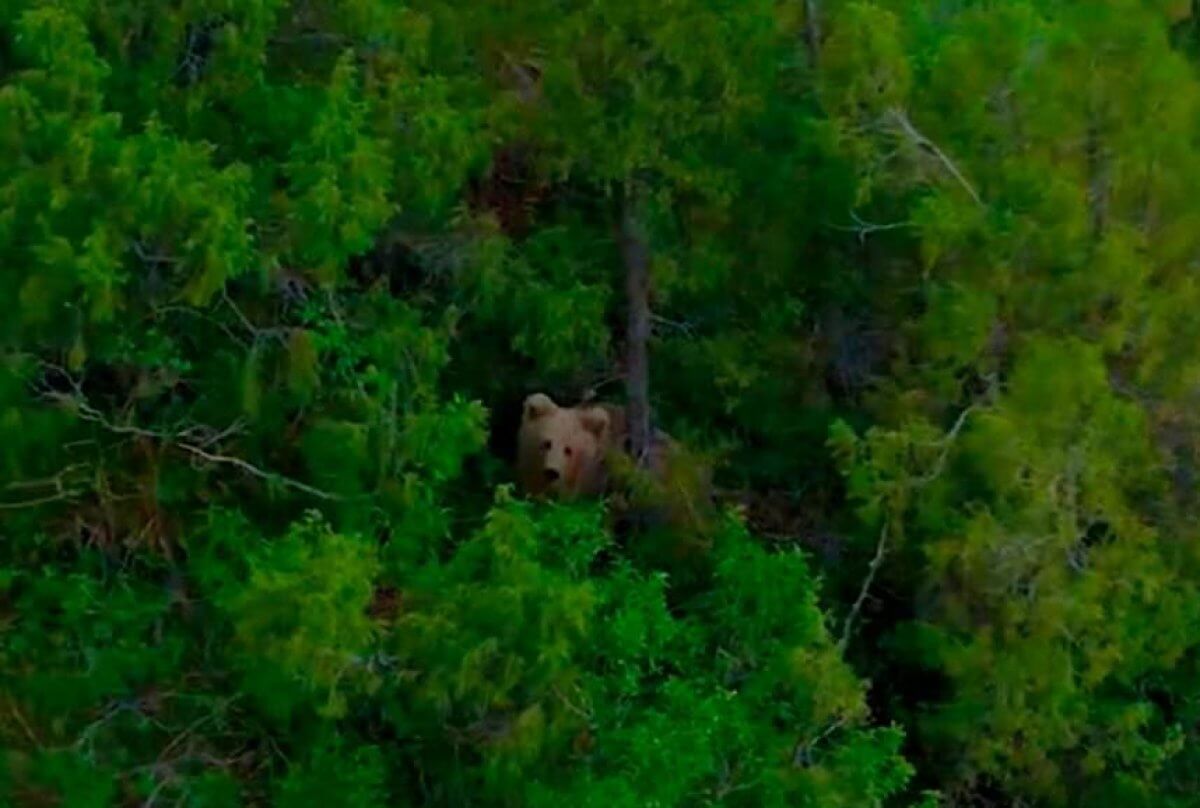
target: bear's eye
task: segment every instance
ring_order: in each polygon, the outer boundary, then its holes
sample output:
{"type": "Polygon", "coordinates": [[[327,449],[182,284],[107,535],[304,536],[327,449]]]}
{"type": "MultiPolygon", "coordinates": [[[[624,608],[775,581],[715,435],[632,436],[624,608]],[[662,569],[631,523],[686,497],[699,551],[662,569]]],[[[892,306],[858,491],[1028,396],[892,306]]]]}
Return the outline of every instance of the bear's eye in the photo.
{"type": "Polygon", "coordinates": [[[571,447],[565,447],[564,450],[564,454],[569,457],[572,455],[572,451],[573,451],[571,447]]]}
{"type": "Polygon", "coordinates": [[[545,440],[542,444],[542,449],[545,450],[549,450],[551,447],[551,443],[549,440],[545,440]]]}

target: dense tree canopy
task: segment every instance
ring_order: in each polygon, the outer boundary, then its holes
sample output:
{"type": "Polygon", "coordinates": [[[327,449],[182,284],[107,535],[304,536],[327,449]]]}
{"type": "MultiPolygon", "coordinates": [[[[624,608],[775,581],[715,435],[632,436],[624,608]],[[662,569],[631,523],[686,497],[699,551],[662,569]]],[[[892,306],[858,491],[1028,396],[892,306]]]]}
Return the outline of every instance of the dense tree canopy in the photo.
{"type": "Polygon", "coordinates": [[[1200,546],[1195,542],[1200,424],[1200,9],[1182,0],[740,0],[476,0],[181,0],[0,0],[0,699],[0,805],[37,805],[972,806],[977,805],[1200,805],[1200,546]],[[633,231],[651,271],[650,393],[655,421],[715,472],[715,517],[656,529],[620,524],[608,502],[533,503],[513,490],[512,443],[525,394],[620,401],[626,366],[624,275],[633,231]]]}

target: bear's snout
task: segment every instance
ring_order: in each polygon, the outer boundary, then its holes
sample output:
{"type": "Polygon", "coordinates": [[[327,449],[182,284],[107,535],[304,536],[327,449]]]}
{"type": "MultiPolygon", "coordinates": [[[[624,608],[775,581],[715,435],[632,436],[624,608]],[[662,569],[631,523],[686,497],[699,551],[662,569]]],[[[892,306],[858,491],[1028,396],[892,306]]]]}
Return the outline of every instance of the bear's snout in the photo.
{"type": "Polygon", "coordinates": [[[545,468],[543,473],[545,481],[548,483],[552,483],[557,482],[561,476],[560,470],[553,468],[545,468]]]}

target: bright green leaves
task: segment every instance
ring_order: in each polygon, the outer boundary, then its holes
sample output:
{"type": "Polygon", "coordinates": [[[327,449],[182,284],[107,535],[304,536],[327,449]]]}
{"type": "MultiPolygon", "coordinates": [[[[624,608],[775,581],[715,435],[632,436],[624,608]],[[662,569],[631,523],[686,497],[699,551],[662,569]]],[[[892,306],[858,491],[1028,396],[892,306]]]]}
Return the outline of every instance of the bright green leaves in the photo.
{"type": "Polygon", "coordinates": [[[768,555],[733,522],[724,527],[712,587],[689,604],[671,608],[665,578],[620,560],[611,566],[602,560],[615,550],[593,507],[540,507],[500,501],[486,523],[443,567],[401,571],[397,582],[402,606],[384,646],[403,675],[395,682],[395,726],[428,745],[438,738],[481,756],[483,768],[473,774],[446,768],[439,755],[426,756],[421,764],[426,778],[451,777],[470,793],[491,800],[520,788],[535,805],[616,800],[623,805],[675,805],[699,792],[708,800],[734,799],[737,804],[786,804],[790,798],[825,805],[856,805],[894,793],[910,776],[897,754],[898,731],[863,731],[863,690],[826,635],[812,580],[802,557],[768,555]]]}
{"type": "Polygon", "coordinates": [[[452,480],[460,473],[464,459],[482,449],[487,439],[487,412],[477,403],[455,398],[439,411],[428,411],[411,414],[403,425],[399,439],[405,461],[421,471],[436,485],[452,480]]]}
{"type": "Polygon", "coordinates": [[[603,363],[611,343],[606,318],[612,306],[616,256],[611,245],[581,223],[573,222],[561,226],[544,228],[525,241],[519,250],[493,234],[482,237],[458,273],[459,295],[485,328],[500,330],[507,335],[506,342],[513,352],[534,362],[542,377],[566,376],[603,363]]]}
{"type": "Polygon", "coordinates": [[[998,305],[995,297],[986,291],[958,284],[930,285],[927,311],[921,321],[921,343],[930,361],[941,368],[955,370],[973,364],[986,348],[996,326],[998,305]]]}
{"type": "Polygon", "coordinates": [[[146,252],[165,251],[164,261],[184,277],[181,294],[190,305],[200,306],[209,302],[229,279],[256,269],[244,210],[249,196],[250,171],[245,167],[236,165],[218,170],[211,163],[211,148],[190,144],[171,136],[160,124],[151,122],[145,133],[126,142],[112,176],[113,183],[132,192],[126,208],[120,209],[126,219],[121,222],[132,242],[146,252]]]}
{"type": "MultiPolygon", "coordinates": [[[[441,727],[435,734],[445,742],[464,743],[484,757],[484,769],[478,774],[497,788],[516,788],[525,767],[564,751],[571,733],[578,730],[578,719],[565,707],[580,672],[571,664],[592,623],[596,600],[594,585],[583,578],[580,563],[560,566],[552,561],[559,552],[584,553],[584,566],[605,541],[596,514],[563,511],[559,517],[534,522],[528,506],[513,504],[494,509],[483,529],[457,551],[448,567],[401,571],[402,611],[384,648],[396,657],[397,669],[410,672],[394,681],[400,727],[441,727]]],[[[433,756],[424,765],[439,768],[446,763],[433,756]]]]}
{"type": "Polygon", "coordinates": [[[386,781],[387,769],[381,748],[370,746],[355,747],[334,737],[326,739],[314,748],[309,759],[298,763],[279,783],[275,795],[275,804],[287,808],[302,808],[315,804],[337,808],[359,808],[386,803],[386,781]]]}
{"type": "MultiPolygon", "coordinates": [[[[720,536],[720,558],[699,558],[693,594],[615,540],[600,504],[562,509],[491,497],[487,483],[504,476],[502,459],[487,454],[490,408],[540,378],[578,385],[609,375],[617,273],[608,188],[645,181],[662,304],[697,308],[710,325],[732,309],[753,314],[770,334],[705,341],[691,372],[719,354],[718,384],[741,415],[764,402],[764,366],[738,367],[768,345],[777,369],[793,355],[781,333],[798,326],[804,307],[792,292],[792,178],[776,176],[759,201],[760,177],[801,138],[795,91],[768,119],[788,42],[771,3],[597,4],[447,4],[212,2],[148,11],[128,3],[21,4],[0,24],[15,60],[0,93],[0,251],[6,264],[0,295],[16,305],[0,332],[21,361],[2,380],[4,552],[0,613],[4,683],[5,798],[54,795],[79,806],[109,801],[376,805],[383,802],[621,803],[865,804],[895,792],[905,779],[896,731],[869,731],[861,685],[826,634],[811,573],[798,555],[770,555],[734,524],[720,536]],[[770,272],[734,295],[747,237],[736,229],[738,195],[774,238],[770,272]],[[528,151],[530,167],[469,182],[501,143],[528,151]],[[764,158],[746,140],[759,125],[782,133],[764,158]],[[480,232],[493,211],[497,222],[529,221],[522,234],[480,232]]],[[[699,429],[726,401],[696,407],[699,429]]]]}
{"type": "Polygon", "coordinates": [[[0,292],[5,373],[0,376],[0,736],[4,799],[20,801],[344,804],[857,806],[907,801],[912,769],[955,801],[1185,805],[1194,791],[1199,553],[1193,548],[1200,288],[1194,279],[1200,87],[1176,43],[1192,37],[1184,3],[737,2],[443,2],[212,0],[174,4],[0,1],[0,292]],[[722,454],[720,497],[745,501],[752,530],[722,519],[685,565],[657,552],[678,536],[615,536],[600,503],[564,508],[517,501],[504,490],[510,407],[532,388],[608,397],[620,380],[618,191],[635,191],[654,276],[651,372],[656,421],[698,453],[722,454]],[[819,549],[827,588],[796,545],[819,549]]]}
{"type": "Polygon", "coordinates": [[[1177,635],[1173,652],[1153,640],[1159,621],[1187,620],[1186,591],[1167,564],[1157,534],[1138,511],[1142,502],[1162,490],[1145,417],[1139,407],[1112,394],[1100,349],[1077,340],[1032,339],[1020,349],[1003,395],[937,442],[916,425],[869,433],[865,443],[844,435],[837,439],[851,492],[868,507],[861,513],[869,526],[882,518],[890,524],[891,551],[912,564],[918,547],[931,589],[918,625],[899,631],[896,646],[920,666],[939,669],[955,684],[955,695],[920,722],[925,740],[948,752],[957,745],[963,764],[1046,799],[1063,799],[1061,779],[1085,748],[1095,772],[1116,766],[1136,777],[1151,777],[1159,762],[1134,763],[1125,756],[1144,745],[1152,761],[1172,752],[1141,734],[1146,725],[1138,721],[1121,730],[1127,710],[1142,711],[1141,700],[1128,701],[1125,708],[1102,707],[1103,694],[1159,667],[1188,644],[1177,635]],[[907,460],[920,447],[930,446],[932,461],[912,468],[907,460]],[[1021,754],[1025,743],[1038,754],[1021,754]]]}
{"type": "Polygon", "coordinates": [[[217,606],[233,627],[231,654],[244,679],[244,689],[270,712],[285,713],[314,696],[321,714],[337,717],[346,710],[346,693],[376,687],[379,683],[369,661],[375,630],[365,611],[373,595],[373,582],[380,569],[375,546],[363,538],[338,534],[314,518],[293,526],[287,535],[250,554],[248,574],[240,581],[227,581],[215,594],[217,606]]]}
{"type": "MultiPolygon", "coordinates": [[[[1196,622],[1192,556],[1177,549],[1192,507],[1181,486],[1191,470],[1193,424],[1178,405],[1197,376],[1188,334],[1196,293],[1177,260],[1193,205],[1178,192],[1184,177],[1194,177],[1195,84],[1182,57],[1169,48],[1161,7],[1121,3],[971,4],[958,8],[918,4],[839,4],[830,11],[818,78],[823,104],[839,125],[837,148],[855,167],[879,216],[861,216],[917,235],[895,288],[889,287],[877,318],[899,323],[894,370],[869,408],[875,426],[860,440],[845,430],[832,441],[864,528],[860,572],[881,546],[885,587],[901,586],[916,615],[867,651],[894,650],[900,676],[945,676],[948,693],[903,693],[922,758],[969,794],[985,778],[1011,798],[1072,805],[1091,793],[1170,802],[1164,770],[1179,750],[1174,696],[1147,697],[1143,686],[1192,652],[1196,622]],[[974,405],[961,430],[930,427],[974,405]],[[880,128],[884,106],[902,106],[905,115],[880,128]],[[1176,488],[1170,497],[1163,459],[1170,450],[1176,488]],[[872,105],[870,88],[891,101],[872,105]]],[[[867,227],[873,282],[888,286],[897,244],[867,227]]],[[[845,592],[858,592],[861,581],[847,574],[845,592]]]]}
{"type": "Polygon", "coordinates": [[[822,98],[829,112],[838,118],[865,123],[881,117],[891,109],[904,106],[909,92],[910,71],[898,19],[893,13],[878,5],[866,2],[850,2],[837,9],[831,21],[831,32],[822,49],[820,80],[822,98]]]}
{"type": "Polygon", "coordinates": [[[394,212],[390,198],[391,162],[383,143],[363,129],[368,109],[360,97],[360,75],[347,54],[339,61],[308,133],[295,144],[285,171],[295,198],[289,221],[296,244],[295,257],[314,269],[323,280],[332,281],[343,262],[351,256],[365,251],[380,228],[394,212]]]}
{"type": "Polygon", "coordinates": [[[22,80],[45,102],[49,120],[61,125],[70,116],[98,112],[100,107],[100,85],[108,73],[108,67],[99,57],[89,41],[86,27],[78,16],[65,8],[40,3],[34,8],[23,11],[17,18],[13,37],[18,59],[27,61],[32,66],[20,76],[22,80]]]}

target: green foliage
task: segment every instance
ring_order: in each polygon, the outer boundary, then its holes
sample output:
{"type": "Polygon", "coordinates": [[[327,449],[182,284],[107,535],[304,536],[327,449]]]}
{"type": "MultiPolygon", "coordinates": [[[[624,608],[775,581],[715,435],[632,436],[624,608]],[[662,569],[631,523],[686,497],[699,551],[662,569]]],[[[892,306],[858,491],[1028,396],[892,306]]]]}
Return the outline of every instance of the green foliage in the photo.
{"type": "Polygon", "coordinates": [[[376,547],[364,540],[330,533],[323,525],[310,521],[294,525],[289,534],[246,558],[249,571],[247,580],[228,583],[213,594],[213,599],[232,627],[230,653],[235,659],[233,666],[244,673],[243,691],[274,709],[287,708],[288,683],[295,682],[305,690],[329,695],[320,712],[336,717],[344,711],[343,689],[359,684],[356,680],[366,678],[365,687],[373,686],[365,662],[375,628],[365,612],[373,594],[372,584],[379,570],[376,547]]]}
{"type": "Polygon", "coordinates": [[[122,0],[0,0],[0,458],[0,803],[19,805],[763,805],[1195,804],[1200,560],[1191,538],[1200,447],[1197,255],[1200,111],[1195,4],[1158,0],[955,3],[895,0],[528,2],[198,0],[158,7],[122,0]],[[618,501],[536,506],[511,495],[512,414],[529,391],[620,399],[625,214],[643,230],[652,272],[651,388],[656,421],[682,445],[670,472],[633,491],[635,505],[669,518],[627,531],[618,501]]]}

